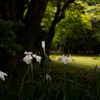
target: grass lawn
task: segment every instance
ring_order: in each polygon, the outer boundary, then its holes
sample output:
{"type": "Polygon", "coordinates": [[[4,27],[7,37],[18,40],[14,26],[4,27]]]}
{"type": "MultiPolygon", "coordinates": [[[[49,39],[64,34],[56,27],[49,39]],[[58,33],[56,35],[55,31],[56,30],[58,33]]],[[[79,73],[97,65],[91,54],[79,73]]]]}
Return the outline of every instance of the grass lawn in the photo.
{"type": "MultiPolygon", "coordinates": [[[[85,78],[91,80],[97,80],[98,78],[99,72],[100,74],[100,69],[96,68],[95,70],[95,66],[92,64],[98,64],[96,65],[100,66],[100,56],[86,56],[72,55],[72,57],[75,61],[73,62],[71,58],[69,60],[67,64],[66,73],[68,76],[73,77],[77,76],[78,75],[79,77],[83,77],[85,74],[85,78]],[[93,59],[96,58],[98,59],[93,59]]],[[[64,67],[64,66],[63,62],[58,61],[58,58],[63,56],[61,55],[50,55],[51,62],[50,60],[49,64],[50,72],[48,73],[52,76],[57,75],[63,75],[64,67]]],[[[35,69],[34,74],[36,77],[41,74],[42,70],[41,72],[41,68],[40,68],[38,63],[34,63],[34,67],[35,69]]]]}
{"type": "MultiPolygon", "coordinates": [[[[85,75],[87,76],[85,77],[92,79],[93,80],[97,79],[98,75],[98,74],[100,71],[100,69],[93,70],[95,69],[95,66],[92,64],[98,64],[96,65],[100,66],[100,56],[82,56],[72,55],[72,57],[75,61],[74,63],[70,57],[70,59],[67,64],[66,73],[74,75],[80,74],[78,75],[81,77],[85,75]],[[97,59],[94,59],[95,58],[97,59]]],[[[64,64],[63,63],[58,61],[58,58],[63,56],[61,55],[50,55],[51,63],[50,61],[49,65],[51,69],[51,73],[52,75],[55,74],[63,74],[63,68],[64,64]]]]}
{"type": "MultiPolygon", "coordinates": [[[[5,98],[15,98],[13,99],[10,100],[18,100],[16,97],[17,97],[21,96],[19,93],[23,94],[22,95],[23,98],[27,98],[30,100],[33,100],[28,98],[34,98],[37,100],[56,100],[54,99],[37,99],[38,98],[44,98],[42,97],[48,98],[48,96],[53,97],[54,98],[56,93],[56,97],[58,98],[62,96],[62,98],[64,97],[63,96],[64,91],[66,96],[68,99],[65,100],[80,100],[80,99],[77,98],[82,98],[81,100],[87,100],[83,98],[93,97],[95,99],[88,99],[91,100],[100,100],[100,99],[96,99],[99,97],[100,92],[98,88],[100,88],[100,78],[97,82],[99,71],[100,73],[100,69],[95,69],[95,66],[92,64],[98,64],[96,65],[100,66],[100,56],[86,56],[72,55],[72,57],[75,61],[73,62],[71,58],[69,60],[67,64],[66,72],[66,76],[68,76],[68,78],[64,77],[61,76],[64,75],[64,66],[63,62],[58,61],[58,58],[63,56],[62,55],[50,55],[50,57],[51,61],[46,65],[49,65],[49,73],[47,73],[51,76],[52,80],[53,81],[45,81],[44,78],[41,82],[42,77],[41,79],[40,75],[42,75],[42,68],[39,67],[40,64],[34,61],[33,62],[34,71],[33,69],[34,82],[32,79],[30,82],[31,76],[31,69],[28,73],[24,84],[23,82],[21,78],[25,73],[28,67],[26,66],[29,66],[25,63],[21,63],[23,67],[19,66],[17,69],[16,65],[13,72],[13,75],[9,75],[9,77],[8,82],[7,80],[5,84],[1,85],[3,97],[8,96],[5,98]],[[4,87],[6,92],[10,94],[5,95],[7,94],[5,93],[4,95],[4,87]],[[58,75],[58,77],[52,78],[52,77],[56,75],[58,75]],[[23,90],[20,92],[20,87],[23,90]],[[82,77],[85,75],[85,76],[83,79],[82,77]],[[23,84],[20,84],[21,81],[23,84]],[[34,93],[34,95],[31,94],[34,93]],[[14,97],[15,95],[17,96],[15,97],[14,97]],[[33,82],[34,84],[31,83],[33,82]],[[30,86],[33,85],[35,86],[30,86]],[[14,96],[12,97],[13,94],[14,96]],[[75,97],[76,99],[73,98],[75,97]],[[72,98],[74,99],[69,99],[72,98]],[[78,78],[77,76],[78,74],[78,78]],[[16,81],[15,79],[16,77],[16,81]],[[63,88],[64,90],[63,92],[63,88]],[[91,91],[92,89],[92,93],[91,91]],[[89,92],[89,96],[88,94],[89,92]],[[90,94],[91,92],[91,96],[90,94]],[[95,58],[97,59],[94,59],[95,58]],[[98,84],[95,84],[96,83],[98,84]],[[12,95],[11,94],[12,92],[12,95]],[[50,93],[52,94],[49,94],[50,93]]],[[[65,99],[56,99],[57,100],[63,100],[65,99]]],[[[48,68],[46,66],[46,72],[48,68]]],[[[1,97],[0,99],[1,100],[1,97]]]]}

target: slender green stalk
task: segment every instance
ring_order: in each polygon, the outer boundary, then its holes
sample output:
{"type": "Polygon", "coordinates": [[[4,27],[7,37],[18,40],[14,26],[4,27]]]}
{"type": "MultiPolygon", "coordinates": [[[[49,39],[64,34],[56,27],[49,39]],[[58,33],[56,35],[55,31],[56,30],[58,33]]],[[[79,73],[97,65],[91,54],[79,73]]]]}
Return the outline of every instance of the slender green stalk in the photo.
{"type": "Polygon", "coordinates": [[[66,70],[67,64],[65,64],[64,67],[64,76],[66,76],[66,70]]]}
{"type": "Polygon", "coordinates": [[[49,73],[49,58],[45,51],[44,50],[44,54],[46,58],[46,59],[44,63],[44,67],[46,64],[47,62],[47,69],[48,69],[47,73],[49,73]]]}
{"type": "Polygon", "coordinates": [[[45,51],[44,47],[43,50],[43,51],[46,59],[45,59],[42,71],[43,81],[44,86],[45,85],[46,79],[46,73],[49,73],[49,58],[45,51]],[[46,72],[45,68],[47,62],[47,70],[46,72]]]}
{"type": "MultiPolygon", "coordinates": [[[[33,76],[34,70],[34,68],[32,62],[30,64],[31,69],[31,73],[32,79],[31,78],[32,82],[32,88],[33,86],[33,82],[34,76],[33,78],[34,74],[33,76]]],[[[33,96],[32,94],[32,98],[33,100],[33,96]]]]}
{"type": "Polygon", "coordinates": [[[17,67],[15,66],[17,65],[14,65],[15,69],[17,72],[20,79],[21,81],[22,79],[22,78],[17,67]]]}
{"type": "Polygon", "coordinates": [[[33,80],[33,71],[34,71],[32,62],[30,64],[31,70],[32,82],[33,80]]]}
{"type": "MultiPolygon", "coordinates": [[[[31,69],[31,73],[32,79],[31,78],[32,82],[32,88],[33,86],[33,81],[34,77],[33,76],[34,68],[32,62],[30,64],[31,69]]],[[[32,97],[33,99],[33,94],[32,97]]]]}
{"type": "Polygon", "coordinates": [[[22,81],[20,93],[19,98],[19,100],[21,99],[22,89],[23,89],[24,81],[26,76],[29,71],[30,67],[29,66],[24,76],[22,81]]]}
{"type": "Polygon", "coordinates": [[[65,90],[66,92],[65,88],[66,90],[66,79],[65,78],[66,74],[66,70],[67,64],[65,64],[64,67],[64,89],[63,100],[66,100],[66,95],[65,90]]]}
{"type": "Polygon", "coordinates": [[[3,100],[7,100],[5,98],[5,94],[3,82],[0,80],[0,90],[1,94],[0,95],[1,95],[1,99],[3,100]]]}

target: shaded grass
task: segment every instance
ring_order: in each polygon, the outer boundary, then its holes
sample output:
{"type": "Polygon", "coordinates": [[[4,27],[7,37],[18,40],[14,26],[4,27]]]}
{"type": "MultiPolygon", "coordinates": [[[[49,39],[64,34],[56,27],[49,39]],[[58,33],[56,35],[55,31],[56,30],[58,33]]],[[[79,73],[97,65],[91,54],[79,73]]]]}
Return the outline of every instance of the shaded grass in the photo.
{"type": "MultiPolygon", "coordinates": [[[[94,56],[72,56],[75,61],[74,63],[71,59],[68,62],[66,70],[66,75],[65,79],[66,79],[65,81],[63,77],[62,77],[64,73],[64,65],[63,63],[58,61],[58,58],[62,56],[63,55],[50,55],[51,62],[50,60],[49,65],[49,72],[50,70],[49,74],[52,78],[53,80],[53,76],[58,75],[60,75],[56,78],[54,78],[54,81],[48,81],[46,85],[44,80],[42,84],[41,83],[43,81],[40,81],[40,75],[42,74],[42,70],[39,66],[39,63],[33,62],[34,70],[34,79],[35,77],[34,83],[35,87],[32,88],[31,83],[34,80],[30,81],[30,80],[28,82],[26,78],[26,80],[23,86],[24,86],[23,91],[24,91],[22,96],[24,97],[22,98],[30,98],[28,99],[35,97],[36,98],[41,98],[37,100],[48,100],[46,99],[40,99],[43,98],[48,98],[54,97],[56,96],[54,95],[56,94],[57,99],[56,100],[63,100],[64,99],[59,99],[64,92],[63,91],[64,88],[65,94],[64,94],[68,99],[65,100],[86,100],[85,97],[87,98],[87,96],[90,97],[90,96],[96,98],[98,97],[100,92],[98,89],[100,87],[98,86],[100,81],[100,80],[93,83],[94,80],[96,80],[99,72],[99,69],[94,70],[95,67],[91,64],[98,64],[96,65],[100,66],[100,57],[96,57],[98,58],[94,60],[94,56]],[[86,75],[85,79],[87,79],[92,80],[92,84],[91,84],[88,86],[89,83],[85,80],[85,81],[82,79],[80,78],[86,75]],[[33,93],[34,90],[34,95],[35,96],[31,97],[32,92],[33,93]],[[69,77],[70,76],[75,79],[71,80],[69,77]],[[65,85],[64,87],[63,85],[63,81],[65,85]],[[95,95],[96,93],[97,95],[98,96],[96,97],[95,95]],[[79,76],[77,79],[77,75],[79,76]],[[49,82],[53,82],[52,84],[49,82]],[[97,91],[98,90],[99,92],[97,93],[97,91]],[[50,93],[52,94],[49,95],[49,93],[50,93]],[[68,75],[68,79],[67,77],[68,75]],[[96,82],[97,84],[95,84],[96,82]],[[52,93],[56,93],[54,94],[52,93]],[[56,87],[58,88],[55,88],[56,87]],[[48,93],[47,92],[48,90],[48,93]],[[91,92],[92,91],[94,92],[91,92]],[[76,99],[75,98],[76,96],[76,99]],[[84,99],[81,99],[82,98],[84,99]]],[[[18,100],[16,97],[17,97],[19,96],[20,90],[20,86],[22,81],[21,81],[22,79],[19,80],[19,79],[22,75],[19,73],[16,78],[17,79],[15,83],[15,80],[12,81],[10,77],[9,77],[10,79],[8,83],[9,83],[9,87],[7,84],[6,87],[8,90],[8,94],[7,94],[10,99],[8,100],[13,100],[13,98],[17,99],[14,100],[18,100]],[[16,95],[17,96],[12,98],[12,95],[16,95]],[[12,84],[13,83],[13,86],[12,84]]],[[[15,69],[17,74],[18,70],[19,71],[23,72],[27,67],[27,65],[23,63],[23,67],[22,68],[15,69]],[[23,71],[22,69],[23,68],[23,71]],[[22,70],[19,70],[20,69],[22,70]]],[[[56,99],[52,98],[54,99],[47,99],[50,100],[54,100],[56,99]]],[[[5,98],[5,96],[6,94],[3,94],[5,98]]],[[[100,100],[98,99],[93,99],[95,100],[100,100]]],[[[28,75],[27,78],[29,78],[28,75]]],[[[88,99],[91,100],[93,100],[92,99],[88,99]]],[[[30,73],[29,74],[30,76],[30,73]]]]}

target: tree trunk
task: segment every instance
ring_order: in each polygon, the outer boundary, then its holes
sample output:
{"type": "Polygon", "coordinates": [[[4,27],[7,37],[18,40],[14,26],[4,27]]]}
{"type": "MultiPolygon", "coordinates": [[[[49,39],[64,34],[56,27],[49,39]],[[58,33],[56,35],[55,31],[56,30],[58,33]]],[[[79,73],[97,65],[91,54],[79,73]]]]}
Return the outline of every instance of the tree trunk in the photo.
{"type": "Polygon", "coordinates": [[[24,19],[23,18],[24,8],[24,4],[25,0],[4,0],[4,1],[2,0],[2,4],[0,1],[0,8],[3,8],[1,9],[0,10],[2,14],[2,18],[5,20],[10,20],[14,21],[23,20],[25,25],[25,27],[24,28],[20,28],[16,33],[18,37],[18,43],[24,45],[25,49],[25,50],[29,50],[33,51],[36,40],[38,29],[39,31],[40,24],[43,17],[44,13],[46,9],[46,6],[48,2],[48,0],[31,0],[31,1],[28,7],[28,10],[24,19]]]}
{"type": "MultiPolygon", "coordinates": [[[[38,29],[39,31],[41,21],[43,17],[44,13],[46,9],[46,7],[48,0],[31,0],[29,7],[24,20],[25,26],[23,36],[24,36],[23,40],[25,40],[22,42],[26,42],[23,44],[25,44],[25,48],[26,50],[30,50],[33,51],[35,47],[34,48],[35,44],[37,35],[38,29]]],[[[38,40],[37,41],[38,43],[38,40]]]]}

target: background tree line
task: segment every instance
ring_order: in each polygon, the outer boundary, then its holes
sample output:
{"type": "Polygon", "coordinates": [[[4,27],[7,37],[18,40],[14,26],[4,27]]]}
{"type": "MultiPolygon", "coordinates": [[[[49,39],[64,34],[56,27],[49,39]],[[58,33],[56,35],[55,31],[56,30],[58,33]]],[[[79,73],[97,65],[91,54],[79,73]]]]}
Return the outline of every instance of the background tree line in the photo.
{"type": "Polygon", "coordinates": [[[2,66],[4,59],[8,59],[9,57],[13,57],[24,52],[25,50],[38,52],[40,49],[41,41],[44,40],[46,41],[46,50],[47,54],[51,48],[54,49],[61,47],[61,51],[64,52],[78,53],[79,52],[93,51],[94,53],[98,53],[100,50],[100,46],[99,48],[100,42],[100,16],[99,18],[100,12],[100,4],[99,0],[71,0],[0,0],[0,59],[0,63],[2,66]]]}
{"type": "Polygon", "coordinates": [[[53,39],[51,48],[57,48],[61,47],[61,52],[77,53],[93,53],[98,54],[100,51],[100,20],[100,11],[99,13],[100,8],[100,4],[97,4],[100,2],[95,2],[95,6],[92,2],[90,6],[89,3],[85,1],[76,1],[67,8],[66,13],[66,18],[63,19],[60,23],[56,25],[56,33],[53,39]]]}

